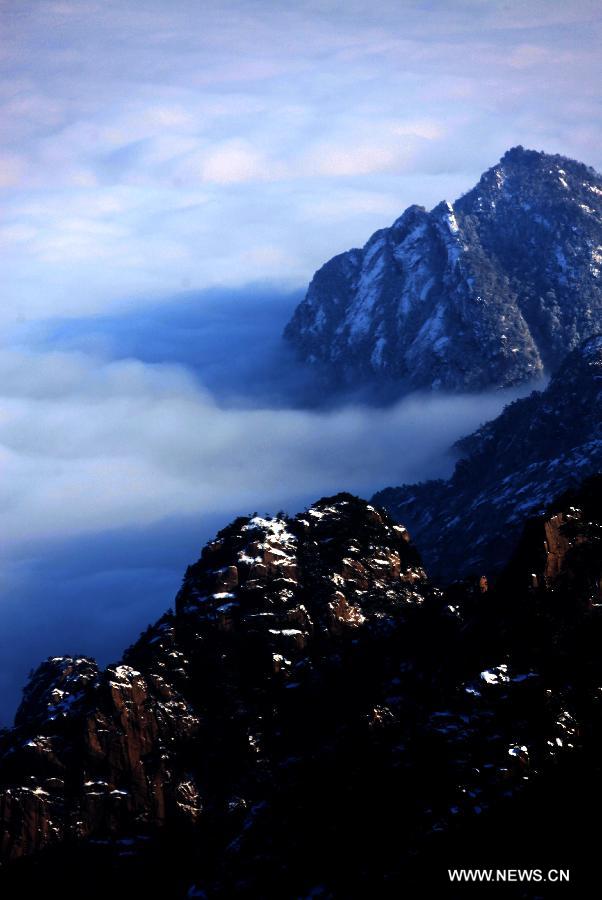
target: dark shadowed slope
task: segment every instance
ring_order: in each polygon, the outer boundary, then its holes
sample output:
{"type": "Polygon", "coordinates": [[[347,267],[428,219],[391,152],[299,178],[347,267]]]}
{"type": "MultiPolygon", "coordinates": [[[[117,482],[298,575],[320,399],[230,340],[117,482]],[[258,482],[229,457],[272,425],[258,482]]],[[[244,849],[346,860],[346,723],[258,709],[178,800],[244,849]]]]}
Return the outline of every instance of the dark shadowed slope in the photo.
{"type": "Polygon", "coordinates": [[[392,226],[376,232],[362,249],[354,249],[333,258],[315,274],[304,300],[298,307],[284,333],[303,359],[322,368],[337,380],[353,384],[376,380],[383,390],[395,385],[398,392],[420,388],[464,391],[516,384],[557,368],[564,356],[585,338],[602,329],[602,176],[579,162],[517,147],[507,152],[497,165],[484,174],[476,187],[453,204],[443,202],[429,212],[412,205],[392,226]]]}
{"type": "Polygon", "coordinates": [[[514,402],[496,418],[456,445],[463,454],[451,479],[384,489],[373,498],[406,524],[422,553],[430,574],[444,580],[474,574],[489,573],[499,570],[518,539],[525,516],[541,513],[555,496],[588,475],[602,471],[602,336],[588,340],[570,355],[544,391],[514,402]]]}
{"type": "Polygon", "coordinates": [[[424,896],[425,884],[448,896],[447,865],[573,866],[572,886],[577,885],[591,850],[587,812],[600,798],[601,566],[602,481],[598,480],[560,502],[546,519],[533,523],[497,592],[482,593],[469,586],[445,596],[430,586],[404,530],[375,508],[346,494],[323,500],[295,519],[239,519],[220,533],[188,571],[174,610],[149,629],[119,663],[100,673],[91,659],[56,657],[34,672],[13,730],[2,737],[0,814],[3,858],[0,883],[7,891],[43,890],[44,896],[106,896],[297,897],[424,896]]]}

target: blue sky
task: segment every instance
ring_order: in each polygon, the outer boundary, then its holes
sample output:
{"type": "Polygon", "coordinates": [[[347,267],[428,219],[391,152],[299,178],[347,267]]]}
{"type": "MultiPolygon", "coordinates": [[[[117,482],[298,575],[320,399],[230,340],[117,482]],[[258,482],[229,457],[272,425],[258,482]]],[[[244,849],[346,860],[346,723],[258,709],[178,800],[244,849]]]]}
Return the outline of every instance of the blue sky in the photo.
{"type": "Polygon", "coordinates": [[[294,0],[0,0],[0,209],[0,534],[0,719],[9,717],[28,669],[42,656],[70,650],[111,658],[171,602],[183,570],[214,531],[238,513],[298,508],[319,496],[345,489],[367,495],[381,487],[450,472],[449,444],[501,410],[508,395],[414,398],[375,410],[357,398],[342,398],[329,409],[312,408],[315,386],[279,341],[283,326],[314,270],[335,253],[365,242],[373,231],[392,222],[411,202],[430,206],[466,191],[512,144],[565,153],[602,170],[602,119],[600,109],[602,10],[598,1],[427,0],[294,0]]]}

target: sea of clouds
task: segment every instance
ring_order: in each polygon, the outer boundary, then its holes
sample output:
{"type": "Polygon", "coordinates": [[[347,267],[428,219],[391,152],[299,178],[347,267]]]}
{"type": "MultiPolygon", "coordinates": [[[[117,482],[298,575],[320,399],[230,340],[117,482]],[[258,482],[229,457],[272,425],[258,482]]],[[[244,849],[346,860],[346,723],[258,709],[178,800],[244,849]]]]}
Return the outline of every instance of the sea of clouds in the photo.
{"type": "Polygon", "coordinates": [[[172,601],[186,563],[198,556],[202,543],[235,514],[298,509],[321,495],[345,489],[365,495],[386,485],[447,474],[454,463],[447,450],[454,440],[496,414],[509,397],[499,393],[467,397],[413,397],[388,405],[329,391],[296,363],[281,340],[281,330],[315,269],[333,254],[361,244],[413,202],[429,207],[460,195],[513,144],[568,154],[600,168],[602,128],[599,112],[601,16],[598,0],[373,0],[301,0],[290,4],[267,0],[3,0],[0,60],[0,114],[4,127],[0,159],[0,291],[0,718],[9,721],[28,669],[49,653],[84,652],[109,660],[172,601]]]}
{"type": "Polygon", "coordinates": [[[2,298],[0,323],[61,312],[76,315],[185,289],[269,279],[298,287],[332,254],[365,242],[371,232],[391,222],[412,202],[432,206],[444,199],[453,200],[515,144],[566,154],[601,167],[602,127],[599,110],[601,18],[599,0],[325,0],[170,0],[3,0],[2,11],[4,35],[0,60],[0,117],[4,125],[0,154],[2,298]]]}
{"type": "Polygon", "coordinates": [[[4,536],[0,560],[3,626],[0,635],[2,713],[8,716],[28,669],[41,657],[65,652],[90,653],[106,661],[119,653],[147,622],[171,605],[186,564],[197,558],[202,544],[235,515],[283,510],[295,513],[319,497],[346,490],[368,497],[383,486],[447,475],[453,467],[452,442],[497,414],[519,391],[466,396],[412,395],[394,404],[377,406],[361,397],[338,395],[326,405],[317,403],[322,386],[299,364],[281,338],[282,328],[299,296],[255,288],[235,292],[210,292],[150,306],[143,313],[43,323],[14,335],[12,346],[0,350],[0,466],[0,531],[4,536]]]}

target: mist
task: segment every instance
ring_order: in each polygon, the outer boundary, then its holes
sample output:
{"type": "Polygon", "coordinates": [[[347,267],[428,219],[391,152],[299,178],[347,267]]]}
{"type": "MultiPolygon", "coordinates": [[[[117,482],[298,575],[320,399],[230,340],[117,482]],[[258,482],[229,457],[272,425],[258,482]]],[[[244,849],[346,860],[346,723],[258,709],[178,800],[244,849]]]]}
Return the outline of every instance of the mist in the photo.
{"type": "Polygon", "coordinates": [[[0,563],[3,626],[0,644],[2,658],[0,719],[10,720],[29,669],[46,656],[68,652],[95,655],[102,663],[115,659],[139,631],[171,605],[187,563],[197,558],[204,543],[237,514],[295,512],[322,496],[345,490],[367,497],[384,486],[450,475],[454,464],[453,442],[499,413],[506,403],[530,389],[461,396],[412,395],[392,404],[377,406],[358,396],[335,394],[327,406],[317,404],[320,386],[316,378],[296,361],[280,335],[298,295],[254,286],[238,291],[185,295],[147,306],[142,313],[125,312],[105,317],[49,321],[17,331],[0,353],[0,460],[4,476],[0,485],[0,532],[5,536],[0,563]]]}

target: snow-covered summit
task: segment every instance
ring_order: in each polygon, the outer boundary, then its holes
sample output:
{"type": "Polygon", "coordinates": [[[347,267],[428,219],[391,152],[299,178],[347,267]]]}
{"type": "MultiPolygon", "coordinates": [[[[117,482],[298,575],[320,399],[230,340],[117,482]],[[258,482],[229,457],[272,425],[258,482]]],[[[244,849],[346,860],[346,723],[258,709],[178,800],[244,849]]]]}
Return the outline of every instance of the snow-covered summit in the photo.
{"type": "Polygon", "coordinates": [[[569,159],[516,147],[508,151],[496,166],[484,173],[475,188],[453,203],[444,200],[429,212],[419,206],[411,206],[389,227],[377,231],[362,248],[337,255],[316,272],[303,302],[298,306],[284,334],[304,360],[322,367],[340,381],[357,385],[372,381],[393,385],[398,392],[413,389],[475,390],[490,386],[506,386],[528,381],[546,371],[555,371],[564,356],[583,339],[602,330],[602,177],[589,167],[569,159]]]}

